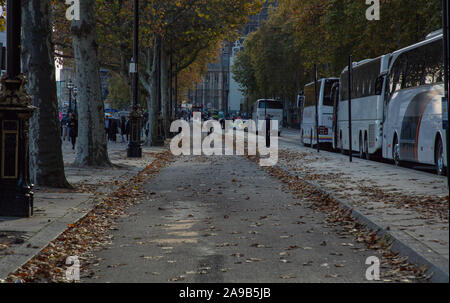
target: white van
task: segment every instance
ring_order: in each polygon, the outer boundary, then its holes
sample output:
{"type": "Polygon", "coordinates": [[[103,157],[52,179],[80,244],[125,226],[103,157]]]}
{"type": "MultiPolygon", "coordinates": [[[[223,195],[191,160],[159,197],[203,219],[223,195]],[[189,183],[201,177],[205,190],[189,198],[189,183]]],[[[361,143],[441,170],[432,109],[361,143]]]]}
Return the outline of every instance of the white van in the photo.
{"type": "Polygon", "coordinates": [[[281,130],[283,118],[283,104],[281,101],[270,99],[258,99],[253,106],[253,111],[252,118],[254,121],[256,126],[258,126],[258,121],[265,120],[266,115],[269,115],[270,119],[278,121],[279,136],[281,134],[281,130]]]}
{"type": "Polygon", "coordinates": [[[318,105],[317,103],[318,121],[318,128],[316,125],[316,112],[315,89],[314,82],[307,84],[304,89],[304,94],[301,103],[302,109],[301,130],[301,142],[303,145],[312,146],[317,144],[317,130],[319,130],[319,142],[331,145],[333,140],[332,131],[333,133],[333,101],[331,97],[332,88],[335,83],[339,82],[339,78],[324,78],[317,81],[318,105]]]}

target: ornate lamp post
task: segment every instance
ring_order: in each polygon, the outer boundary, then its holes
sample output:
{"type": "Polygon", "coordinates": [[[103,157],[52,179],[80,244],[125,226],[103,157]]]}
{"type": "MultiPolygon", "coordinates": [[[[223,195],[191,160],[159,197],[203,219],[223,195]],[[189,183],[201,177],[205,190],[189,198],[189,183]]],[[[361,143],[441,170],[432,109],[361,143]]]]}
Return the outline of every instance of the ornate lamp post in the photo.
{"type": "Polygon", "coordinates": [[[142,157],[141,139],[142,117],[142,112],[138,105],[138,42],[139,20],[139,13],[138,0],[134,0],[134,30],[133,53],[133,57],[130,64],[130,73],[132,77],[132,109],[130,113],[130,139],[127,150],[127,156],[130,157],[138,158],[142,157]]]}
{"type": "Polygon", "coordinates": [[[68,113],[71,113],[72,111],[72,90],[74,89],[74,85],[72,81],[70,79],[68,83],[67,82],[67,87],[69,91],[69,106],[68,113]]]}
{"type": "Polygon", "coordinates": [[[0,216],[30,217],[33,213],[33,200],[32,185],[29,178],[29,148],[28,143],[29,119],[32,115],[35,108],[31,104],[31,97],[26,93],[25,88],[26,79],[20,72],[21,17],[21,0],[8,0],[7,5],[7,72],[0,80],[1,84],[0,103],[0,216]]]}

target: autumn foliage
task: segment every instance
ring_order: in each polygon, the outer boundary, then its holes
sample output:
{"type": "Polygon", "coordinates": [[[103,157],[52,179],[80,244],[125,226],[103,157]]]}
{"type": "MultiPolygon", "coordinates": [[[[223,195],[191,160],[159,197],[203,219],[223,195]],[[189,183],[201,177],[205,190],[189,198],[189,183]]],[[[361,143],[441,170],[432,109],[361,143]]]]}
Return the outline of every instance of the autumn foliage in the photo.
{"type": "Polygon", "coordinates": [[[380,56],[424,39],[427,34],[441,27],[441,1],[437,0],[398,1],[392,0],[381,0],[380,21],[367,21],[365,12],[369,7],[364,1],[342,0],[279,0],[277,9],[272,12],[269,20],[261,28],[246,39],[245,50],[239,54],[234,70],[235,78],[241,85],[245,94],[253,101],[260,97],[278,97],[289,100],[291,105],[295,104],[296,96],[303,86],[313,80],[313,67],[316,63],[319,68],[319,76],[339,76],[348,61],[348,57],[351,53],[356,61],[380,56]]]}

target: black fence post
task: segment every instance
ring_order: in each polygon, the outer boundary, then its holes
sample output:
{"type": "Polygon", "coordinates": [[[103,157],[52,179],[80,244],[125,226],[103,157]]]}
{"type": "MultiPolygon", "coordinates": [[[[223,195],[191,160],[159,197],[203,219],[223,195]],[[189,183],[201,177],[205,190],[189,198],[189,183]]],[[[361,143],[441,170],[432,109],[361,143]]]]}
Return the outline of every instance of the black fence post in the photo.
{"type": "MultiPolygon", "coordinates": [[[[316,128],[315,126],[316,131],[316,135],[317,151],[320,153],[319,131],[319,127],[318,110],[318,100],[317,83],[318,79],[317,70],[317,66],[318,65],[314,64],[314,80],[315,100],[315,120],[316,128]]],[[[311,140],[312,141],[313,134],[312,133],[311,140]]]]}
{"type": "Polygon", "coordinates": [[[449,112],[448,108],[449,94],[449,56],[450,58],[449,51],[450,47],[449,42],[449,15],[448,11],[449,5],[449,0],[442,0],[442,4],[443,10],[442,14],[443,16],[443,40],[444,78],[445,93],[443,102],[446,102],[447,108],[447,117],[444,117],[445,113],[443,111],[443,118],[442,116],[443,124],[445,119],[447,120],[447,125],[443,125],[444,129],[446,126],[446,134],[447,170],[448,185],[450,188],[450,169],[449,160],[450,148],[449,139],[450,135],[449,128],[449,112]]]}
{"type": "Polygon", "coordinates": [[[351,107],[352,95],[352,66],[353,64],[352,55],[349,56],[348,75],[348,113],[349,133],[349,159],[351,163],[352,161],[352,157],[353,153],[352,148],[352,111],[351,107]]]}

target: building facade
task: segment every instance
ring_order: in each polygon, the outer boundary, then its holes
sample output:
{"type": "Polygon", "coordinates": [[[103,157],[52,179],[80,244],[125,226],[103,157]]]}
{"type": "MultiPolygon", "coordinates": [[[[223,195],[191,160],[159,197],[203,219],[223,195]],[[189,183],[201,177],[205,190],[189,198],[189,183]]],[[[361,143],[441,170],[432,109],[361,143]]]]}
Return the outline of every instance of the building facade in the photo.
{"type": "Polygon", "coordinates": [[[242,37],[234,43],[223,41],[217,62],[208,64],[207,68],[207,72],[202,81],[193,89],[188,90],[186,98],[189,103],[197,107],[201,107],[205,110],[213,110],[222,111],[225,113],[239,112],[243,101],[243,96],[240,91],[239,86],[233,79],[230,68],[235,56],[243,47],[243,42],[248,34],[256,30],[264,21],[268,19],[270,7],[277,6],[277,0],[270,4],[267,0],[263,9],[259,14],[249,17],[249,20],[242,32],[242,37]]]}
{"type": "Polygon", "coordinates": [[[202,107],[203,110],[214,110],[226,112],[228,106],[229,84],[230,62],[230,57],[232,46],[229,42],[223,42],[217,62],[207,64],[207,72],[201,83],[197,84],[194,89],[189,89],[186,96],[189,103],[196,107],[202,107]]]}

